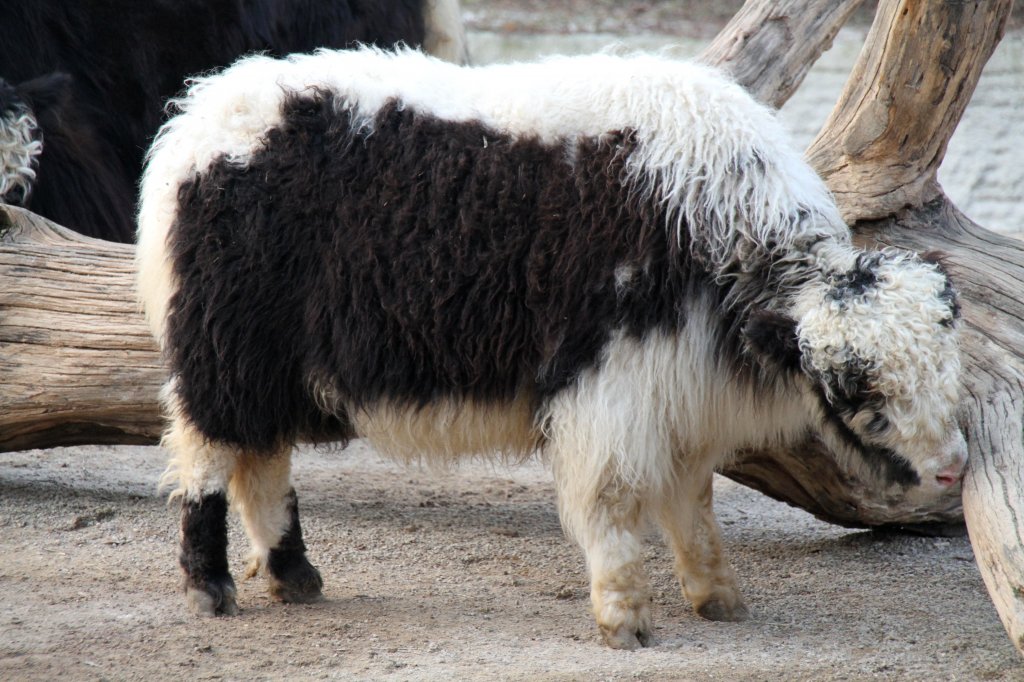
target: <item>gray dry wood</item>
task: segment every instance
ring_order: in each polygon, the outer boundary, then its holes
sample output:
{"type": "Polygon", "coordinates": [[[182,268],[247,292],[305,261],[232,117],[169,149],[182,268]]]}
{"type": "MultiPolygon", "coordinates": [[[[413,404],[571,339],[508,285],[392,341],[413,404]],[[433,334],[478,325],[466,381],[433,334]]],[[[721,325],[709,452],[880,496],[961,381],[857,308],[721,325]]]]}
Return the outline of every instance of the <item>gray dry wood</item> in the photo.
{"type": "Polygon", "coordinates": [[[84,237],[21,209],[0,205],[0,312],[0,450],[7,451],[85,443],[155,443],[163,426],[157,399],[164,372],[156,345],[135,304],[133,247],[84,237]]]}

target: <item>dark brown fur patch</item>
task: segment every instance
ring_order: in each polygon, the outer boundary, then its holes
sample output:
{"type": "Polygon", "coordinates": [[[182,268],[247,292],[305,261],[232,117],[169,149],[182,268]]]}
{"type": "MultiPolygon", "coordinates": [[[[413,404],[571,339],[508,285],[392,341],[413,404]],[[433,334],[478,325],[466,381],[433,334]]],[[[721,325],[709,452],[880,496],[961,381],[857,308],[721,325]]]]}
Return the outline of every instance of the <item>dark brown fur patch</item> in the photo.
{"type": "Polygon", "coordinates": [[[229,572],[227,553],[227,515],[228,505],[226,496],[222,491],[204,496],[198,501],[187,500],[183,502],[181,512],[181,546],[180,563],[185,575],[186,588],[197,589],[212,596],[215,603],[219,603],[225,590],[234,591],[234,584],[229,572]]]}
{"type": "MultiPolygon", "coordinates": [[[[417,407],[445,398],[495,404],[525,393],[541,403],[600,362],[601,352],[616,329],[641,338],[656,327],[670,332],[682,327],[685,301],[703,295],[721,307],[722,361],[747,372],[736,327],[743,298],[714,283],[691,257],[686,230],[679,240],[667,229],[662,207],[624,184],[624,165],[637,142],[629,129],[548,144],[529,138],[512,138],[474,122],[449,123],[392,101],[374,117],[371,135],[351,121],[344,103],[325,91],[287,98],[282,125],[266,134],[264,147],[243,167],[222,160],[180,188],[179,213],[170,238],[179,286],[168,320],[169,358],[187,415],[206,436],[260,450],[305,435],[323,419],[311,397],[310,378],[323,383],[348,404],[363,406],[383,400],[417,407]]],[[[334,430],[344,432],[344,414],[334,430]]]]}
{"type": "Polygon", "coordinates": [[[949,275],[949,254],[939,250],[931,250],[920,254],[920,259],[925,262],[934,265],[945,278],[945,285],[943,290],[940,294],[940,298],[947,302],[950,308],[950,317],[942,322],[946,326],[952,326],[961,316],[961,309],[958,296],[949,275]]]}
{"type": "Polygon", "coordinates": [[[303,538],[298,509],[297,496],[293,488],[289,491],[287,504],[290,518],[289,527],[276,546],[268,552],[267,566],[271,579],[271,592],[277,598],[287,602],[304,602],[316,600],[320,597],[323,583],[319,572],[313,567],[305,556],[306,548],[303,538]]]}

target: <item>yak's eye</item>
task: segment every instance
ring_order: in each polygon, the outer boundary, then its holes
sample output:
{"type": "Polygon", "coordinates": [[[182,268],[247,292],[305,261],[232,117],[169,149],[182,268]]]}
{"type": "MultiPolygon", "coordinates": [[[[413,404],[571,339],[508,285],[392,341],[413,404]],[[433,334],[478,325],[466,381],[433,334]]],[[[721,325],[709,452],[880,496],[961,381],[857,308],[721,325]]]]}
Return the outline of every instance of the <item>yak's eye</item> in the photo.
{"type": "Polygon", "coordinates": [[[879,412],[875,412],[865,427],[868,434],[875,436],[880,436],[889,428],[889,421],[886,416],[879,412]]]}

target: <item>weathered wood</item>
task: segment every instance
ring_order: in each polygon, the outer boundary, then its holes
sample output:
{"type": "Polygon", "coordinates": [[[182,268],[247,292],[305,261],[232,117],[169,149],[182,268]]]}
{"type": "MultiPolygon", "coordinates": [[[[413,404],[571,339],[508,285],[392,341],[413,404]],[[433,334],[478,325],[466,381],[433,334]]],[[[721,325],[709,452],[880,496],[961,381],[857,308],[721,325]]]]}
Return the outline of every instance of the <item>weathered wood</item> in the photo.
{"type": "Polygon", "coordinates": [[[89,443],[153,443],[163,427],[157,399],[164,372],[156,345],[135,304],[133,247],[84,237],[22,209],[0,204],[0,382],[0,451],[89,443]]]}
{"type": "Polygon", "coordinates": [[[972,95],[983,68],[1004,33],[1012,1],[923,3],[918,0],[882,0],[864,49],[828,122],[808,152],[808,157],[833,191],[842,210],[859,237],[915,250],[938,250],[947,254],[945,261],[961,293],[965,331],[963,424],[969,445],[969,467],[963,486],[963,509],[978,564],[997,610],[1015,646],[1024,654],[1024,363],[1024,244],[983,230],[960,213],[943,194],[935,178],[948,143],[972,95]]]}
{"type": "Polygon", "coordinates": [[[781,107],[799,87],[807,73],[823,52],[829,49],[837,33],[863,0],[748,0],[727,25],[701,53],[701,60],[727,71],[759,100],[776,108],[781,107]]]}
{"type": "Polygon", "coordinates": [[[974,91],[981,72],[1004,33],[1012,0],[993,0],[986,2],[909,2],[901,0],[882,0],[862,53],[830,118],[808,151],[809,161],[821,172],[837,198],[847,223],[887,216],[906,206],[921,206],[941,195],[936,176],[948,143],[974,91]]]}

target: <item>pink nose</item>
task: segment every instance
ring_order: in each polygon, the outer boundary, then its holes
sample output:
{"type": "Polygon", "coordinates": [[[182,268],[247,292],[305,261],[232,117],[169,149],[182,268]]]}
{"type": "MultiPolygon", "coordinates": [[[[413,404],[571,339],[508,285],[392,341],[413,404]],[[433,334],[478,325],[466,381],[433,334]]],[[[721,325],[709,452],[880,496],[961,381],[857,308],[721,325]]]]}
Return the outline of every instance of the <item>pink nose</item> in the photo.
{"type": "Polygon", "coordinates": [[[963,476],[965,467],[965,461],[958,461],[935,474],[935,478],[937,483],[941,486],[949,488],[960,482],[963,476]]]}

